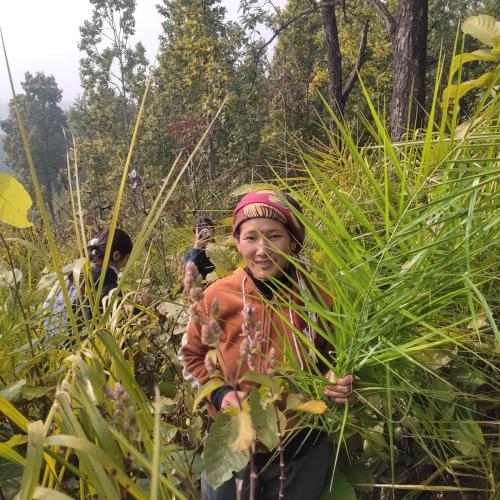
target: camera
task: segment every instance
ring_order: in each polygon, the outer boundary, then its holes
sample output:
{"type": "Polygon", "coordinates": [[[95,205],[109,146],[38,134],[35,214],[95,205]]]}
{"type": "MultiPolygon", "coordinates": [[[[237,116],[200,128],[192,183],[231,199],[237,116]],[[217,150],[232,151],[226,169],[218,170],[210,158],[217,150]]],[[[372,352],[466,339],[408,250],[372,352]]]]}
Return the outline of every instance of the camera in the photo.
{"type": "Polygon", "coordinates": [[[210,237],[211,234],[210,229],[205,227],[206,228],[202,228],[199,233],[202,239],[206,239],[210,237]]]}

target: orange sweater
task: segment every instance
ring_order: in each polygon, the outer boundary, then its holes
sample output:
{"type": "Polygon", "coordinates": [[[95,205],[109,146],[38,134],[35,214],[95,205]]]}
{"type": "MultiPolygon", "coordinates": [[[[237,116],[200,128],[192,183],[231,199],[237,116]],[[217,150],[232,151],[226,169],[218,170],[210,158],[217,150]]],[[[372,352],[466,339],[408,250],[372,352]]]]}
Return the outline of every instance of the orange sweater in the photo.
{"type": "MultiPolygon", "coordinates": [[[[264,298],[252,280],[243,269],[239,268],[230,276],[219,280],[208,287],[205,291],[203,299],[197,304],[200,309],[208,312],[213,299],[218,298],[219,307],[218,320],[223,332],[217,348],[218,367],[227,383],[231,385],[250,369],[246,363],[238,364],[240,343],[243,339],[242,330],[243,319],[242,310],[246,304],[255,308],[254,321],[260,321],[261,330],[268,341],[267,351],[274,345],[277,362],[285,362],[293,356],[304,369],[308,369],[311,363],[315,362],[313,352],[302,344],[291,329],[290,322],[301,329],[305,326],[292,312],[287,303],[271,306],[264,298]]],[[[210,348],[201,342],[201,325],[190,320],[187,332],[184,336],[179,355],[184,367],[184,377],[196,386],[206,383],[210,377],[204,363],[206,353],[210,348]]],[[[320,335],[316,335],[309,327],[303,331],[320,351],[324,352],[326,343],[320,335]]],[[[268,367],[267,356],[257,359],[257,370],[264,373],[268,367]]],[[[247,392],[252,388],[250,384],[244,384],[239,388],[247,392]]],[[[209,403],[208,407],[210,415],[215,416],[214,407],[209,403]]]]}

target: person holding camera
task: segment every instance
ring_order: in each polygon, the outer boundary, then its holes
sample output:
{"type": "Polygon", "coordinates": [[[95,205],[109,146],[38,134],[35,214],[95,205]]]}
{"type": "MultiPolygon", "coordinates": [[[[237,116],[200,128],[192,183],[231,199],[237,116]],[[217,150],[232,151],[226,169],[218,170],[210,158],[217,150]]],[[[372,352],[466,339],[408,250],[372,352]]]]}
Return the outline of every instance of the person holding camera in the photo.
{"type": "Polygon", "coordinates": [[[183,263],[185,264],[190,261],[194,262],[204,280],[207,275],[215,270],[215,266],[206,254],[205,250],[208,244],[214,242],[214,223],[209,217],[198,217],[195,222],[193,230],[194,234],[194,246],[183,255],[183,263]]]}

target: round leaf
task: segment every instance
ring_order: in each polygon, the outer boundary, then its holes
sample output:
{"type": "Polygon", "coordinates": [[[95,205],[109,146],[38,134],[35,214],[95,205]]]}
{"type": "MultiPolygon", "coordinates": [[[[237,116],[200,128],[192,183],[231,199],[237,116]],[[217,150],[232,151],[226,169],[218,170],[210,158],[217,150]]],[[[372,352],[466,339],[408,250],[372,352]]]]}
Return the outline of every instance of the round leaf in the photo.
{"type": "Polygon", "coordinates": [[[32,205],[32,199],[21,183],[13,177],[5,173],[0,173],[0,221],[4,222],[18,228],[25,228],[33,225],[27,218],[27,213],[32,205]]]}

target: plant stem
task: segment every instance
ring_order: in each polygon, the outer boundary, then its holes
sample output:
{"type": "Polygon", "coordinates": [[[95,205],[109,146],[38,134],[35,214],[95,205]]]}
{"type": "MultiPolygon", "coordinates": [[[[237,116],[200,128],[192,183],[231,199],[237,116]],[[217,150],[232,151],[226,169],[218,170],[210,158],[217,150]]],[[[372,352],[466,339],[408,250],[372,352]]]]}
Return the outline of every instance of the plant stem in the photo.
{"type": "Polygon", "coordinates": [[[15,296],[22,314],[27,337],[30,348],[32,358],[36,357],[35,356],[31,334],[28,324],[28,319],[21,300],[19,286],[15,274],[15,269],[10,249],[7,243],[2,235],[0,233],[0,237],[5,248],[7,254],[8,260],[11,270],[14,283],[15,292],[15,296]]]}
{"type": "Polygon", "coordinates": [[[250,481],[249,500],[255,500],[256,486],[256,480],[257,476],[256,472],[255,459],[254,455],[251,451],[250,456],[250,481]]]}

